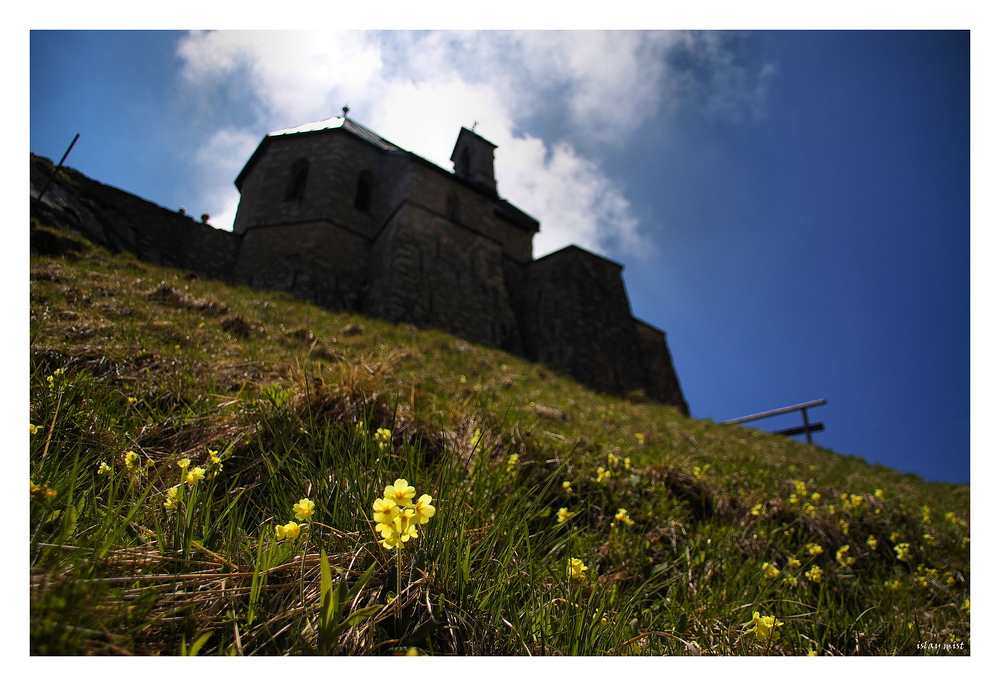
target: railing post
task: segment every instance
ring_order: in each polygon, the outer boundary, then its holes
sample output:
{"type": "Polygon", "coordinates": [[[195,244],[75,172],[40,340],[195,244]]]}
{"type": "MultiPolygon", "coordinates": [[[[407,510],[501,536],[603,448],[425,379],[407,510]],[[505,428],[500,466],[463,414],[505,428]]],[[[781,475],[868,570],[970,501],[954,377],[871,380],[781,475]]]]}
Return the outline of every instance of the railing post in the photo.
{"type": "Polygon", "coordinates": [[[55,177],[58,172],[62,167],[65,160],[75,144],[80,135],[81,134],[77,133],[69,146],[59,162],[54,168],[52,174],[40,193],[37,199],[41,201],[55,177]]]}
{"type": "Polygon", "coordinates": [[[803,424],[805,431],[807,441],[810,445],[812,443],[811,436],[811,432],[809,427],[809,423],[807,415],[807,408],[802,406],[801,410],[803,418],[803,424]]]}

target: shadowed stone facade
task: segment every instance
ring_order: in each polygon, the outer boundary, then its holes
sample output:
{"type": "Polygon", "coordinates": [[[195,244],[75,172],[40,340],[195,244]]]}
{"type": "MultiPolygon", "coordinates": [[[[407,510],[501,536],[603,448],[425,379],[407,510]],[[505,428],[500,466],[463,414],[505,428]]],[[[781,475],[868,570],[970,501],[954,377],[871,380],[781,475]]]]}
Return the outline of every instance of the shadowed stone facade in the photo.
{"type": "Polygon", "coordinates": [[[322,305],[447,331],[469,340],[498,347],[561,370],[598,389],[614,393],[642,392],[646,397],[688,411],[662,331],[632,317],[621,274],[622,266],[573,245],[534,261],[531,242],[540,223],[496,194],[493,144],[463,127],[452,154],[454,174],[398,147],[345,116],[267,134],[235,181],[241,197],[232,233],[220,231],[65,169],[40,204],[34,197],[45,182],[52,163],[39,157],[32,160],[32,213],[76,229],[92,240],[117,250],[127,250],[144,259],[263,289],[284,290],[322,305]]]}

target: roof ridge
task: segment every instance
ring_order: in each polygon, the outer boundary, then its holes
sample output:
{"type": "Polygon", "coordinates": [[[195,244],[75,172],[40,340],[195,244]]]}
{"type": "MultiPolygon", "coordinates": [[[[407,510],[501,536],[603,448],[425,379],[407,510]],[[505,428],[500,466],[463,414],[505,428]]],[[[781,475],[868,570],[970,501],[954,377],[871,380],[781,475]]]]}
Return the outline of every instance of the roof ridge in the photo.
{"type": "Polygon", "coordinates": [[[272,137],[342,128],[363,139],[385,150],[403,151],[400,147],[392,143],[362,124],[345,116],[335,116],[329,118],[315,121],[292,127],[269,132],[266,137],[272,137]]]}

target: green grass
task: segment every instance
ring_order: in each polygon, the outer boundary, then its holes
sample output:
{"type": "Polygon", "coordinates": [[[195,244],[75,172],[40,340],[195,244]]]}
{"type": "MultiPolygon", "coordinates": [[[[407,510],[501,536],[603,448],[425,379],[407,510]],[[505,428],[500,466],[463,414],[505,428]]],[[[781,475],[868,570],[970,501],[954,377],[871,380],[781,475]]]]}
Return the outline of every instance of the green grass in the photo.
{"type": "Polygon", "coordinates": [[[536,364],[437,332],[322,309],[281,294],[228,286],[70,242],[73,253],[31,257],[31,443],[30,560],[31,654],[287,655],[295,654],[572,655],[872,655],[969,654],[969,487],[923,480],[761,431],[685,418],[670,407],[596,393],[536,364]],[[371,504],[398,477],[431,496],[437,512],[401,550],[398,596],[395,554],[378,543],[371,504]],[[275,526],[294,520],[291,506],[306,496],[316,504],[307,540],[276,541],[275,526]],[[168,489],[182,484],[181,458],[212,473],[209,450],[217,451],[223,469],[193,486],[181,486],[176,510],[165,508],[168,489]],[[748,632],[754,612],[783,622],[774,634],[748,632]],[[580,579],[566,573],[571,557],[588,567],[580,579]],[[390,445],[379,446],[378,428],[391,429],[390,445]],[[951,651],[923,646],[959,642],[951,651]],[[822,580],[806,579],[815,565],[822,580]],[[624,508],[632,525],[615,517],[624,508]]]}

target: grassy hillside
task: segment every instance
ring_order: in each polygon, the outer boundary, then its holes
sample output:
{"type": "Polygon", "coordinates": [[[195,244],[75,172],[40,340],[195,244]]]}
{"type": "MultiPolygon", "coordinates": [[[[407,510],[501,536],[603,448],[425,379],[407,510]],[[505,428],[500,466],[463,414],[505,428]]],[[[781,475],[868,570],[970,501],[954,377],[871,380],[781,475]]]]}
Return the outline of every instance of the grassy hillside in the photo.
{"type": "Polygon", "coordinates": [[[256,292],[150,266],[34,225],[31,265],[31,653],[36,654],[283,654],[642,655],[969,654],[969,489],[920,479],[757,430],[684,418],[670,407],[598,394],[538,365],[439,333],[324,310],[279,293],[256,292]],[[401,478],[416,491],[384,492],[401,478]]]}

